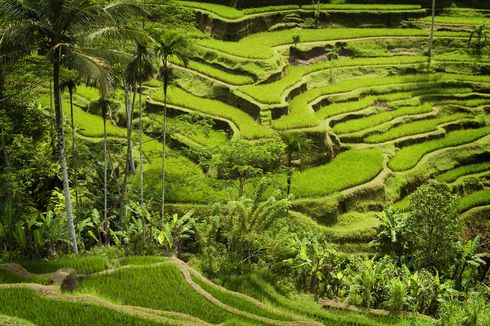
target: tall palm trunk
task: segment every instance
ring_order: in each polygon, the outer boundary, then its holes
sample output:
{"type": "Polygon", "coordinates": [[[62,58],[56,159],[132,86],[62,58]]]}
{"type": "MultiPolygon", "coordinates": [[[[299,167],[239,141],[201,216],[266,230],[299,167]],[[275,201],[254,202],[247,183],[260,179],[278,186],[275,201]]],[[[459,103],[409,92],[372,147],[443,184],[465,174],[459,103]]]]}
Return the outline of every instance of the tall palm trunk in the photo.
{"type": "Polygon", "coordinates": [[[291,167],[292,169],[292,152],[288,152],[288,167],[287,184],[287,195],[289,196],[291,192],[291,186],[292,172],[291,167]]]}
{"type": "Polygon", "coordinates": [[[107,218],[107,165],[107,123],[106,119],[107,111],[107,104],[104,99],[102,105],[103,127],[103,134],[104,132],[103,139],[103,154],[104,156],[103,161],[104,169],[103,173],[104,181],[104,210],[103,215],[105,221],[107,218]]]}
{"type": "Polygon", "coordinates": [[[73,108],[73,85],[68,86],[70,101],[71,128],[72,151],[72,153],[73,167],[75,171],[74,176],[74,184],[76,200],[75,206],[76,204],[75,210],[77,214],[78,212],[79,204],[78,181],[76,167],[77,150],[76,146],[75,133],[74,119],[73,108]]]}
{"type": "Polygon", "coordinates": [[[140,206],[143,208],[145,204],[144,201],[144,184],[143,163],[143,128],[142,124],[143,124],[142,110],[141,89],[139,89],[139,143],[140,150],[139,157],[139,162],[140,184],[140,206]]]}
{"type": "MultiPolygon", "coordinates": [[[[290,150],[288,153],[288,162],[287,181],[287,195],[289,199],[291,192],[292,173],[292,153],[290,150]]],[[[289,207],[287,207],[286,212],[286,217],[289,217],[289,207]]]]}
{"type": "Polygon", "coordinates": [[[431,58],[433,46],[434,33],[435,25],[435,10],[436,0],[433,0],[432,3],[432,13],[431,32],[429,41],[428,54],[428,63],[430,66],[431,62],[431,58]]]}
{"type": "Polygon", "coordinates": [[[120,199],[120,215],[121,223],[124,213],[124,209],[126,201],[127,187],[129,176],[134,174],[135,170],[132,148],[132,133],[134,105],[134,100],[135,96],[133,94],[133,106],[131,106],[131,87],[128,83],[124,85],[125,99],[125,108],[127,119],[127,152],[125,169],[120,199]]]}
{"type": "Polygon", "coordinates": [[[53,120],[54,113],[53,96],[53,82],[51,79],[49,83],[50,89],[49,93],[50,99],[50,109],[51,119],[50,138],[50,142],[53,155],[55,152],[56,154],[55,135],[55,119],[53,120]]]}
{"type": "Polygon", "coordinates": [[[135,170],[134,160],[133,159],[132,144],[132,140],[131,135],[132,137],[133,116],[133,112],[134,104],[132,108],[131,106],[130,99],[130,85],[125,86],[126,101],[126,105],[127,125],[127,157],[129,165],[128,167],[129,169],[129,174],[134,174],[135,170]]]}
{"type": "MultiPolygon", "coordinates": [[[[145,207],[144,200],[143,167],[142,164],[143,149],[142,147],[143,141],[142,112],[142,83],[141,78],[138,83],[139,97],[139,102],[140,124],[140,165],[141,195],[141,207],[143,208],[145,207]]],[[[146,245],[146,223],[145,218],[147,217],[142,216],[142,231],[143,245],[146,245]]],[[[140,60],[140,76],[141,74],[141,58],[140,60]]]]}
{"type": "Polygon", "coordinates": [[[78,249],[75,228],[73,218],[69,184],[68,171],[65,154],[65,145],[63,131],[63,124],[61,102],[60,77],[60,62],[56,60],[53,64],[53,73],[54,95],[54,103],[56,119],[56,125],[58,140],[58,146],[61,162],[63,181],[63,187],[65,199],[69,231],[72,242],[74,254],[78,254],[78,249]]]}
{"type": "Polygon", "coordinates": [[[162,224],[165,220],[165,163],[166,155],[165,151],[166,147],[166,141],[167,119],[167,99],[168,77],[168,67],[167,60],[165,57],[163,60],[164,71],[163,69],[164,77],[164,83],[163,87],[164,95],[164,118],[162,144],[162,203],[161,210],[162,224]]]}

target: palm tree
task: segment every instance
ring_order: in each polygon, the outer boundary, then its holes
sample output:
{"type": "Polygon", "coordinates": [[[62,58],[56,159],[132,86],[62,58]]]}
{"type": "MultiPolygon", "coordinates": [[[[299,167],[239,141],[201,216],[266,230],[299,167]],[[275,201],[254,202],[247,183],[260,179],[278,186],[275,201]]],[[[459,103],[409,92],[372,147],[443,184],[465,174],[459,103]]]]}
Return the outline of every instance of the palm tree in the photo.
{"type": "Polygon", "coordinates": [[[468,51],[472,45],[472,41],[475,40],[473,47],[475,51],[475,52],[479,57],[482,53],[482,49],[485,47],[489,40],[489,36],[488,33],[485,29],[486,25],[485,23],[481,23],[481,24],[477,26],[473,26],[472,30],[470,33],[467,45],[468,51]]]}
{"type": "MultiPolygon", "coordinates": [[[[72,152],[72,167],[76,169],[76,160],[77,152],[75,136],[74,116],[73,111],[73,94],[76,89],[78,81],[76,77],[70,77],[62,82],[60,86],[62,92],[67,90],[69,94],[70,108],[71,130],[72,152]]],[[[76,170],[74,176],[75,200],[76,205],[75,210],[76,212],[79,206],[78,184],[78,180],[76,170]]]]}
{"type": "MultiPolygon", "coordinates": [[[[128,105],[126,106],[127,120],[127,126],[128,150],[127,155],[128,165],[127,170],[133,172],[134,172],[134,164],[132,169],[130,166],[132,162],[131,137],[133,121],[133,117],[136,101],[136,96],[139,92],[139,130],[140,160],[139,164],[140,176],[140,205],[144,207],[144,195],[143,162],[142,139],[143,134],[142,127],[142,83],[152,78],[155,73],[155,69],[153,65],[153,55],[149,50],[148,45],[151,40],[147,40],[146,42],[137,42],[136,47],[136,52],[134,53],[133,60],[126,66],[124,79],[126,84],[131,86],[127,88],[132,90],[133,94],[132,104],[130,110],[128,105]]],[[[125,193],[127,177],[125,175],[125,183],[123,187],[125,193]]]]}
{"type": "Polygon", "coordinates": [[[289,132],[281,132],[280,136],[283,142],[286,146],[285,151],[287,155],[287,195],[289,196],[291,192],[291,180],[293,172],[292,167],[293,155],[297,154],[302,164],[310,158],[312,152],[316,147],[312,140],[301,133],[289,132]]]}
{"type": "Polygon", "coordinates": [[[167,31],[161,35],[161,37],[157,39],[157,45],[156,52],[162,60],[161,74],[163,81],[164,105],[164,123],[162,133],[162,187],[162,196],[161,211],[162,221],[164,221],[165,217],[165,158],[167,119],[167,92],[170,79],[170,75],[169,60],[171,57],[175,57],[182,61],[186,66],[188,62],[190,51],[190,44],[188,39],[182,32],[172,31],[167,31]]]}
{"type": "Polygon", "coordinates": [[[427,51],[428,57],[428,63],[430,67],[432,51],[433,47],[434,32],[435,26],[435,14],[436,0],[433,0],[432,3],[432,12],[431,31],[429,40],[428,53],[427,51]]]}
{"type": "Polygon", "coordinates": [[[85,0],[4,0],[0,4],[0,21],[6,22],[0,41],[0,56],[12,58],[27,56],[36,49],[45,54],[53,69],[54,106],[55,110],[58,145],[63,179],[63,186],[69,230],[72,242],[74,253],[78,253],[75,228],[73,218],[64,140],[60,80],[60,68],[64,65],[74,69],[82,76],[96,76],[107,75],[108,71],[102,60],[96,58],[93,54],[108,50],[88,48],[87,45],[94,44],[96,40],[121,39],[125,36],[120,32],[119,23],[122,18],[135,11],[142,12],[137,5],[128,3],[110,4],[104,7],[92,1],[85,0]]]}

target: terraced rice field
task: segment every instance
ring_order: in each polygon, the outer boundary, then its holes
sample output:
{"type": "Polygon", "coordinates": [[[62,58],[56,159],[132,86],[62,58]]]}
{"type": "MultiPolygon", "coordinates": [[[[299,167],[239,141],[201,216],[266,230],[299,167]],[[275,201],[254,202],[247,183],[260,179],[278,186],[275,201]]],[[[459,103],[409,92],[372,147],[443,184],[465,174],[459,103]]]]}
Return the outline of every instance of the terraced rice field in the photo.
{"type": "MultiPolygon", "coordinates": [[[[278,304],[273,305],[266,301],[228,290],[213,283],[180,260],[173,258],[135,256],[121,260],[112,260],[110,265],[100,271],[80,274],[69,268],[75,260],[65,259],[46,262],[39,262],[35,264],[37,270],[53,270],[55,266],[62,266],[64,269],[44,274],[31,274],[20,265],[12,264],[0,265],[1,275],[0,290],[0,320],[1,324],[24,325],[47,325],[58,326],[70,324],[83,325],[93,324],[116,325],[126,324],[131,325],[320,325],[324,323],[338,322],[343,325],[359,322],[363,325],[404,325],[395,317],[374,317],[358,313],[338,311],[329,312],[322,310],[318,304],[312,301],[304,302],[309,306],[309,310],[299,309],[291,301],[272,290],[271,294],[278,304]],[[79,280],[67,291],[60,291],[70,275],[79,280]],[[45,285],[33,283],[34,279],[48,278],[54,280],[53,284],[45,285]]],[[[93,263],[101,259],[96,256],[86,256],[77,261],[76,269],[85,272],[93,269],[93,263]]],[[[261,284],[266,288],[271,285],[261,284]]]]}
{"type": "MultiPolygon", "coordinates": [[[[197,114],[215,123],[211,133],[191,124],[170,136],[180,145],[168,149],[169,201],[175,204],[207,204],[228,198],[230,194],[211,186],[216,179],[200,167],[192,151],[206,152],[215,145],[226,143],[234,137],[252,141],[277,138],[280,131],[301,133],[323,145],[309,155],[321,158],[294,172],[292,179],[293,206],[299,216],[312,222],[331,219],[329,214],[374,214],[395,201],[400,208],[416,184],[433,179],[450,183],[470,174],[481,180],[484,191],[462,195],[461,211],[488,204],[488,178],[490,150],[490,78],[487,72],[490,65],[490,52],[487,47],[477,56],[467,48],[469,33],[466,29],[437,30],[431,66],[427,62],[426,50],[429,31],[427,24],[410,28],[401,28],[401,21],[370,26],[358,16],[403,14],[405,19],[424,23],[431,19],[426,10],[418,5],[369,4],[323,4],[319,7],[297,4],[239,9],[205,2],[183,1],[183,5],[198,13],[199,28],[192,57],[188,65],[172,58],[172,63],[178,74],[175,82],[169,89],[170,125],[179,123],[176,117],[197,114]],[[305,16],[311,18],[317,9],[321,14],[319,27],[304,27],[305,16]],[[353,24],[329,24],[340,17],[355,18],[353,24]],[[268,23],[258,27],[254,25],[260,18],[268,23]],[[300,37],[296,45],[293,36],[299,29],[300,37]],[[229,41],[234,30],[239,39],[229,41]]],[[[143,148],[136,146],[135,157],[142,149],[145,155],[144,170],[152,191],[159,192],[160,144],[156,138],[162,124],[162,94],[160,81],[153,80],[145,84],[143,121],[146,133],[143,148]]],[[[102,119],[84,110],[88,103],[99,96],[93,89],[81,87],[75,95],[75,121],[79,135],[95,142],[100,142],[102,119]]],[[[463,24],[472,26],[486,19],[481,17],[437,16],[437,24],[463,24]]],[[[101,295],[116,298],[111,276],[107,276],[107,287],[97,285],[106,276],[87,281],[84,290],[105,289],[101,295]]],[[[352,219],[348,229],[369,235],[376,222],[372,217],[369,223],[362,223],[360,219],[352,219]]],[[[116,122],[108,128],[109,137],[122,141],[126,131],[124,125],[116,122]]],[[[200,316],[209,322],[224,322],[216,316],[227,315],[203,307],[210,315],[200,316]]],[[[285,174],[278,173],[273,176],[281,185],[286,183],[285,174]]],[[[163,308],[144,301],[125,303],[145,305],[154,309],[163,308]]],[[[267,314],[250,308],[246,303],[242,308],[250,313],[267,314]]],[[[235,299],[213,292],[231,304],[235,299]]],[[[64,110],[68,116],[69,106],[65,97],[64,110]]],[[[40,101],[47,106],[50,100],[45,96],[40,101]]],[[[122,270],[117,277],[127,277],[122,270]]],[[[175,270],[168,275],[178,275],[175,270]]]]}

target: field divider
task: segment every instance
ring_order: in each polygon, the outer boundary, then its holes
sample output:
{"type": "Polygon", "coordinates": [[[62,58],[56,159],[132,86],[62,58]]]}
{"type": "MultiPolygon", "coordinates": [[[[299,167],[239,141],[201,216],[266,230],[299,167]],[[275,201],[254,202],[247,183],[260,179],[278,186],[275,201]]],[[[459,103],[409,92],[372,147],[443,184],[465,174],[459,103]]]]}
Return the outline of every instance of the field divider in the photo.
{"type": "Polygon", "coordinates": [[[100,306],[111,310],[137,317],[145,319],[168,324],[179,325],[199,326],[201,325],[208,326],[213,325],[194,317],[186,314],[170,311],[166,311],[134,306],[117,304],[98,297],[93,295],[72,295],[62,294],[59,287],[51,285],[47,286],[29,283],[19,283],[17,284],[0,284],[0,289],[5,288],[16,288],[29,289],[34,291],[39,295],[53,300],[91,304],[96,306],[100,306]]]}
{"type": "Polygon", "coordinates": [[[311,320],[296,320],[291,322],[275,320],[268,318],[252,314],[227,305],[218,300],[192,280],[191,273],[188,266],[183,262],[174,256],[173,259],[176,265],[182,273],[185,279],[193,289],[214,304],[230,312],[247,318],[256,320],[265,323],[273,325],[305,325],[303,326],[311,325],[315,325],[319,326],[324,324],[311,320]]]}
{"type": "Polygon", "coordinates": [[[466,143],[454,146],[450,146],[437,149],[429,152],[423,155],[421,159],[412,167],[406,170],[394,171],[395,173],[403,175],[409,175],[417,170],[418,166],[428,162],[432,157],[446,152],[464,150],[469,147],[480,147],[490,151],[490,134],[482,136],[476,140],[466,143]]]}

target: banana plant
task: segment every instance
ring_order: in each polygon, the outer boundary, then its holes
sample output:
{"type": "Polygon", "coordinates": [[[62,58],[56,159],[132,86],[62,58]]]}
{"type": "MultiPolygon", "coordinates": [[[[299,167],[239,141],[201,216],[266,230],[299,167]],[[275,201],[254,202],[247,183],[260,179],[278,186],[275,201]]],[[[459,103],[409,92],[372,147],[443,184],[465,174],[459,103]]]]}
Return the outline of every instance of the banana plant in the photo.
{"type": "Polygon", "coordinates": [[[193,227],[195,221],[193,217],[194,212],[191,211],[180,217],[178,214],[173,214],[170,220],[166,220],[163,224],[162,230],[158,233],[157,240],[160,246],[163,246],[165,249],[174,253],[178,256],[182,248],[183,241],[190,238],[194,233],[193,227]]]}

